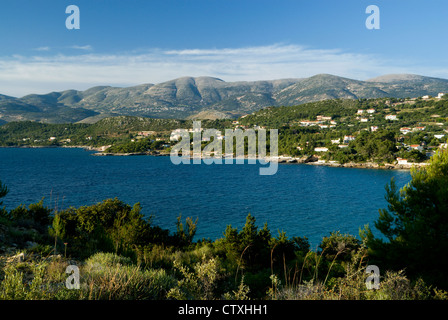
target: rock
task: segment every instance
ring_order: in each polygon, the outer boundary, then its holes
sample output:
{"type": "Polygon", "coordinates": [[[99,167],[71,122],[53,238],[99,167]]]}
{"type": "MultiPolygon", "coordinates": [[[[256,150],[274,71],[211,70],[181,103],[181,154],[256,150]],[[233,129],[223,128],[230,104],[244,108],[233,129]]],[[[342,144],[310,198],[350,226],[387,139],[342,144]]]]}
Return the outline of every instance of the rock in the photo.
{"type": "Polygon", "coordinates": [[[311,156],[307,158],[304,162],[305,163],[313,162],[317,162],[318,160],[318,158],[314,156],[311,156]]]}

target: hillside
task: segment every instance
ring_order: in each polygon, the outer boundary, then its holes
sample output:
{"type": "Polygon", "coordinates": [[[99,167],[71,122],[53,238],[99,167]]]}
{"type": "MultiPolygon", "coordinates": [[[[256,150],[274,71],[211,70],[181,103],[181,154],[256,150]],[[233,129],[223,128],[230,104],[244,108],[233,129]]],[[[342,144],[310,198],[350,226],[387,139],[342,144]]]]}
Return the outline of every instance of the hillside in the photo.
{"type": "Polygon", "coordinates": [[[325,74],[321,74],[312,77],[299,79],[287,79],[245,82],[226,82],[220,79],[209,77],[184,77],[157,84],[145,84],[124,88],[104,86],[94,87],[84,91],[70,90],[40,95],[32,94],[19,98],[0,95],[0,119],[8,122],[30,120],[51,123],[81,122],[92,123],[107,116],[118,115],[126,115],[159,118],[175,118],[179,119],[194,118],[235,118],[271,106],[292,106],[310,102],[331,99],[354,99],[392,97],[398,98],[415,97],[426,95],[436,95],[440,92],[448,92],[448,80],[414,75],[388,75],[364,81],[356,80],[325,74]]]}

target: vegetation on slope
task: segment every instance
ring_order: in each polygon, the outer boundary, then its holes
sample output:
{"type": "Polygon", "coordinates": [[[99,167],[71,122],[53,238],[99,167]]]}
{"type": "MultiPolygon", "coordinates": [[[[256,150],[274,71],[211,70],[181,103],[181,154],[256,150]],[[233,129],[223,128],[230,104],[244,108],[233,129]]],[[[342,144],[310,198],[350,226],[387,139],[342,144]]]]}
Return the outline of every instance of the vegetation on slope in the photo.
{"type": "MultiPolygon", "coordinates": [[[[441,99],[434,98],[396,99],[391,98],[371,99],[328,100],[289,107],[271,107],[242,117],[236,121],[228,120],[201,120],[202,128],[213,128],[219,130],[224,134],[224,129],[279,129],[279,154],[294,157],[315,156],[322,160],[333,161],[343,164],[349,162],[375,162],[379,164],[395,162],[397,158],[403,158],[413,162],[423,162],[443,143],[447,142],[448,122],[448,94],[441,99]],[[316,151],[316,148],[327,148],[325,152],[316,151]],[[396,120],[386,119],[391,115],[396,116],[396,120]],[[344,141],[346,137],[353,137],[348,141],[344,141]]],[[[111,147],[107,152],[120,153],[143,152],[153,150],[169,152],[170,147],[176,142],[170,140],[171,132],[177,129],[192,129],[194,120],[155,119],[136,117],[119,116],[100,120],[94,124],[46,124],[31,122],[14,122],[0,126],[0,146],[74,146],[111,147]]]]}
{"type": "MultiPolygon", "coordinates": [[[[412,170],[412,181],[399,192],[392,183],[386,191],[389,208],[381,211],[375,226],[386,236],[386,240],[374,238],[368,227],[361,231],[361,240],[352,235],[343,235],[336,231],[323,238],[317,251],[311,250],[307,239],[302,237],[288,238],[285,233],[273,235],[266,224],[259,228],[254,217],[249,214],[243,227],[239,230],[229,225],[221,238],[214,241],[205,239],[195,240],[196,221],[179,217],[176,223],[178,229],[173,233],[153,225],[151,220],[141,216],[139,205],[130,206],[117,199],[109,199],[95,205],[57,211],[44,207],[42,202],[25,207],[21,206],[10,211],[0,209],[0,239],[3,251],[0,276],[0,299],[248,299],[448,299],[448,283],[443,275],[446,269],[445,248],[448,241],[447,204],[448,151],[441,151],[430,160],[430,166],[412,170]],[[65,287],[65,267],[74,264],[80,268],[81,288],[72,290],[65,287]],[[366,267],[371,264],[379,265],[381,272],[379,289],[369,289],[366,285],[366,267]]],[[[7,195],[8,189],[0,183],[0,198],[7,195]]]]}

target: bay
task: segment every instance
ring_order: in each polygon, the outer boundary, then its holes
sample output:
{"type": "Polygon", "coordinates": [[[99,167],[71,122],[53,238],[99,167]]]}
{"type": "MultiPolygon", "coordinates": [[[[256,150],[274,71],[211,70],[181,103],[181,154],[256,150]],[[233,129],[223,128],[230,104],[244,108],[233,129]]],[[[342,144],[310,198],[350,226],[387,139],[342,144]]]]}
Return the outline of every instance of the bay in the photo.
{"type": "Polygon", "coordinates": [[[274,236],[285,230],[287,237],[306,236],[314,248],[319,244],[323,237],[334,231],[351,234],[358,237],[359,229],[368,224],[373,228],[379,209],[387,207],[384,188],[393,176],[400,188],[411,180],[409,171],[372,169],[338,168],[300,164],[280,164],[277,173],[271,176],[259,176],[259,165],[249,164],[173,165],[168,157],[140,156],[92,156],[93,152],[77,148],[0,148],[0,180],[11,190],[3,200],[3,205],[9,210],[21,204],[26,205],[37,202],[43,198],[46,205],[52,208],[62,209],[94,204],[106,199],[116,197],[131,205],[140,202],[144,216],[153,215],[155,224],[175,232],[177,216],[199,218],[196,239],[207,238],[214,240],[222,237],[227,224],[241,229],[249,212],[254,216],[260,229],[266,223],[274,236]]]}

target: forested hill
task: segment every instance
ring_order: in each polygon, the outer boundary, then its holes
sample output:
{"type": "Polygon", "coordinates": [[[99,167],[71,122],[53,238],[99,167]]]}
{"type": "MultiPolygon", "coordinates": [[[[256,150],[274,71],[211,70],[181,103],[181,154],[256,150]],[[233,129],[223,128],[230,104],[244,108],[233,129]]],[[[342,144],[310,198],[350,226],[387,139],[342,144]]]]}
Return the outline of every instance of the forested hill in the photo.
{"type": "Polygon", "coordinates": [[[439,93],[448,91],[448,80],[414,75],[390,75],[362,81],[325,74],[320,74],[308,78],[237,82],[227,82],[213,77],[184,77],[157,84],[145,84],[123,88],[104,86],[95,87],[84,91],[70,90],[45,94],[32,94],[19,98],[0,95],[0,119],[8,122],[30,120],[51,123],[85,122],[92,123],[106,117],[121,115],[141,116],[146,117],[184,119],[194,117],[214,119],[219,118],[235,118],[271,106],[293,106],[309,102],[333,99],[354,99],[392,97],[396,98],[415,97],[427,95],[435,96],[439,93]]]}
{"type": "MultiPolygon", "coordinates": [[[[448,94],[440,98],[418,98],[400,99],[390,98],[368,99],[338,99],[312,102],[290,107],[269,107],[241,117],[236,120],[227,119],[201,120],[202,128],[214,128],[219,130],[240,128],[244,130],[254,128],[279,129],[279,154],[297,157],[316,155],[320,158],[341,163],[371,161],[392,163],[398,156],[416,162],[424,161],[438,148],[447,141],[448,123],[448,94]]],[[[193,120],[160,119],[126,116],[118,116],[103,119],[93,124],[82,123],[54,124],[46,124],[28,121],[24,122],[12,122],[0,126],[0,146],[81,146],[102,147],[110,152],[127,153],[144,152],[157,150],[168,153],[174,142],[169,139],[172,131],[180,128],[193,129],[193,120]]]]}

